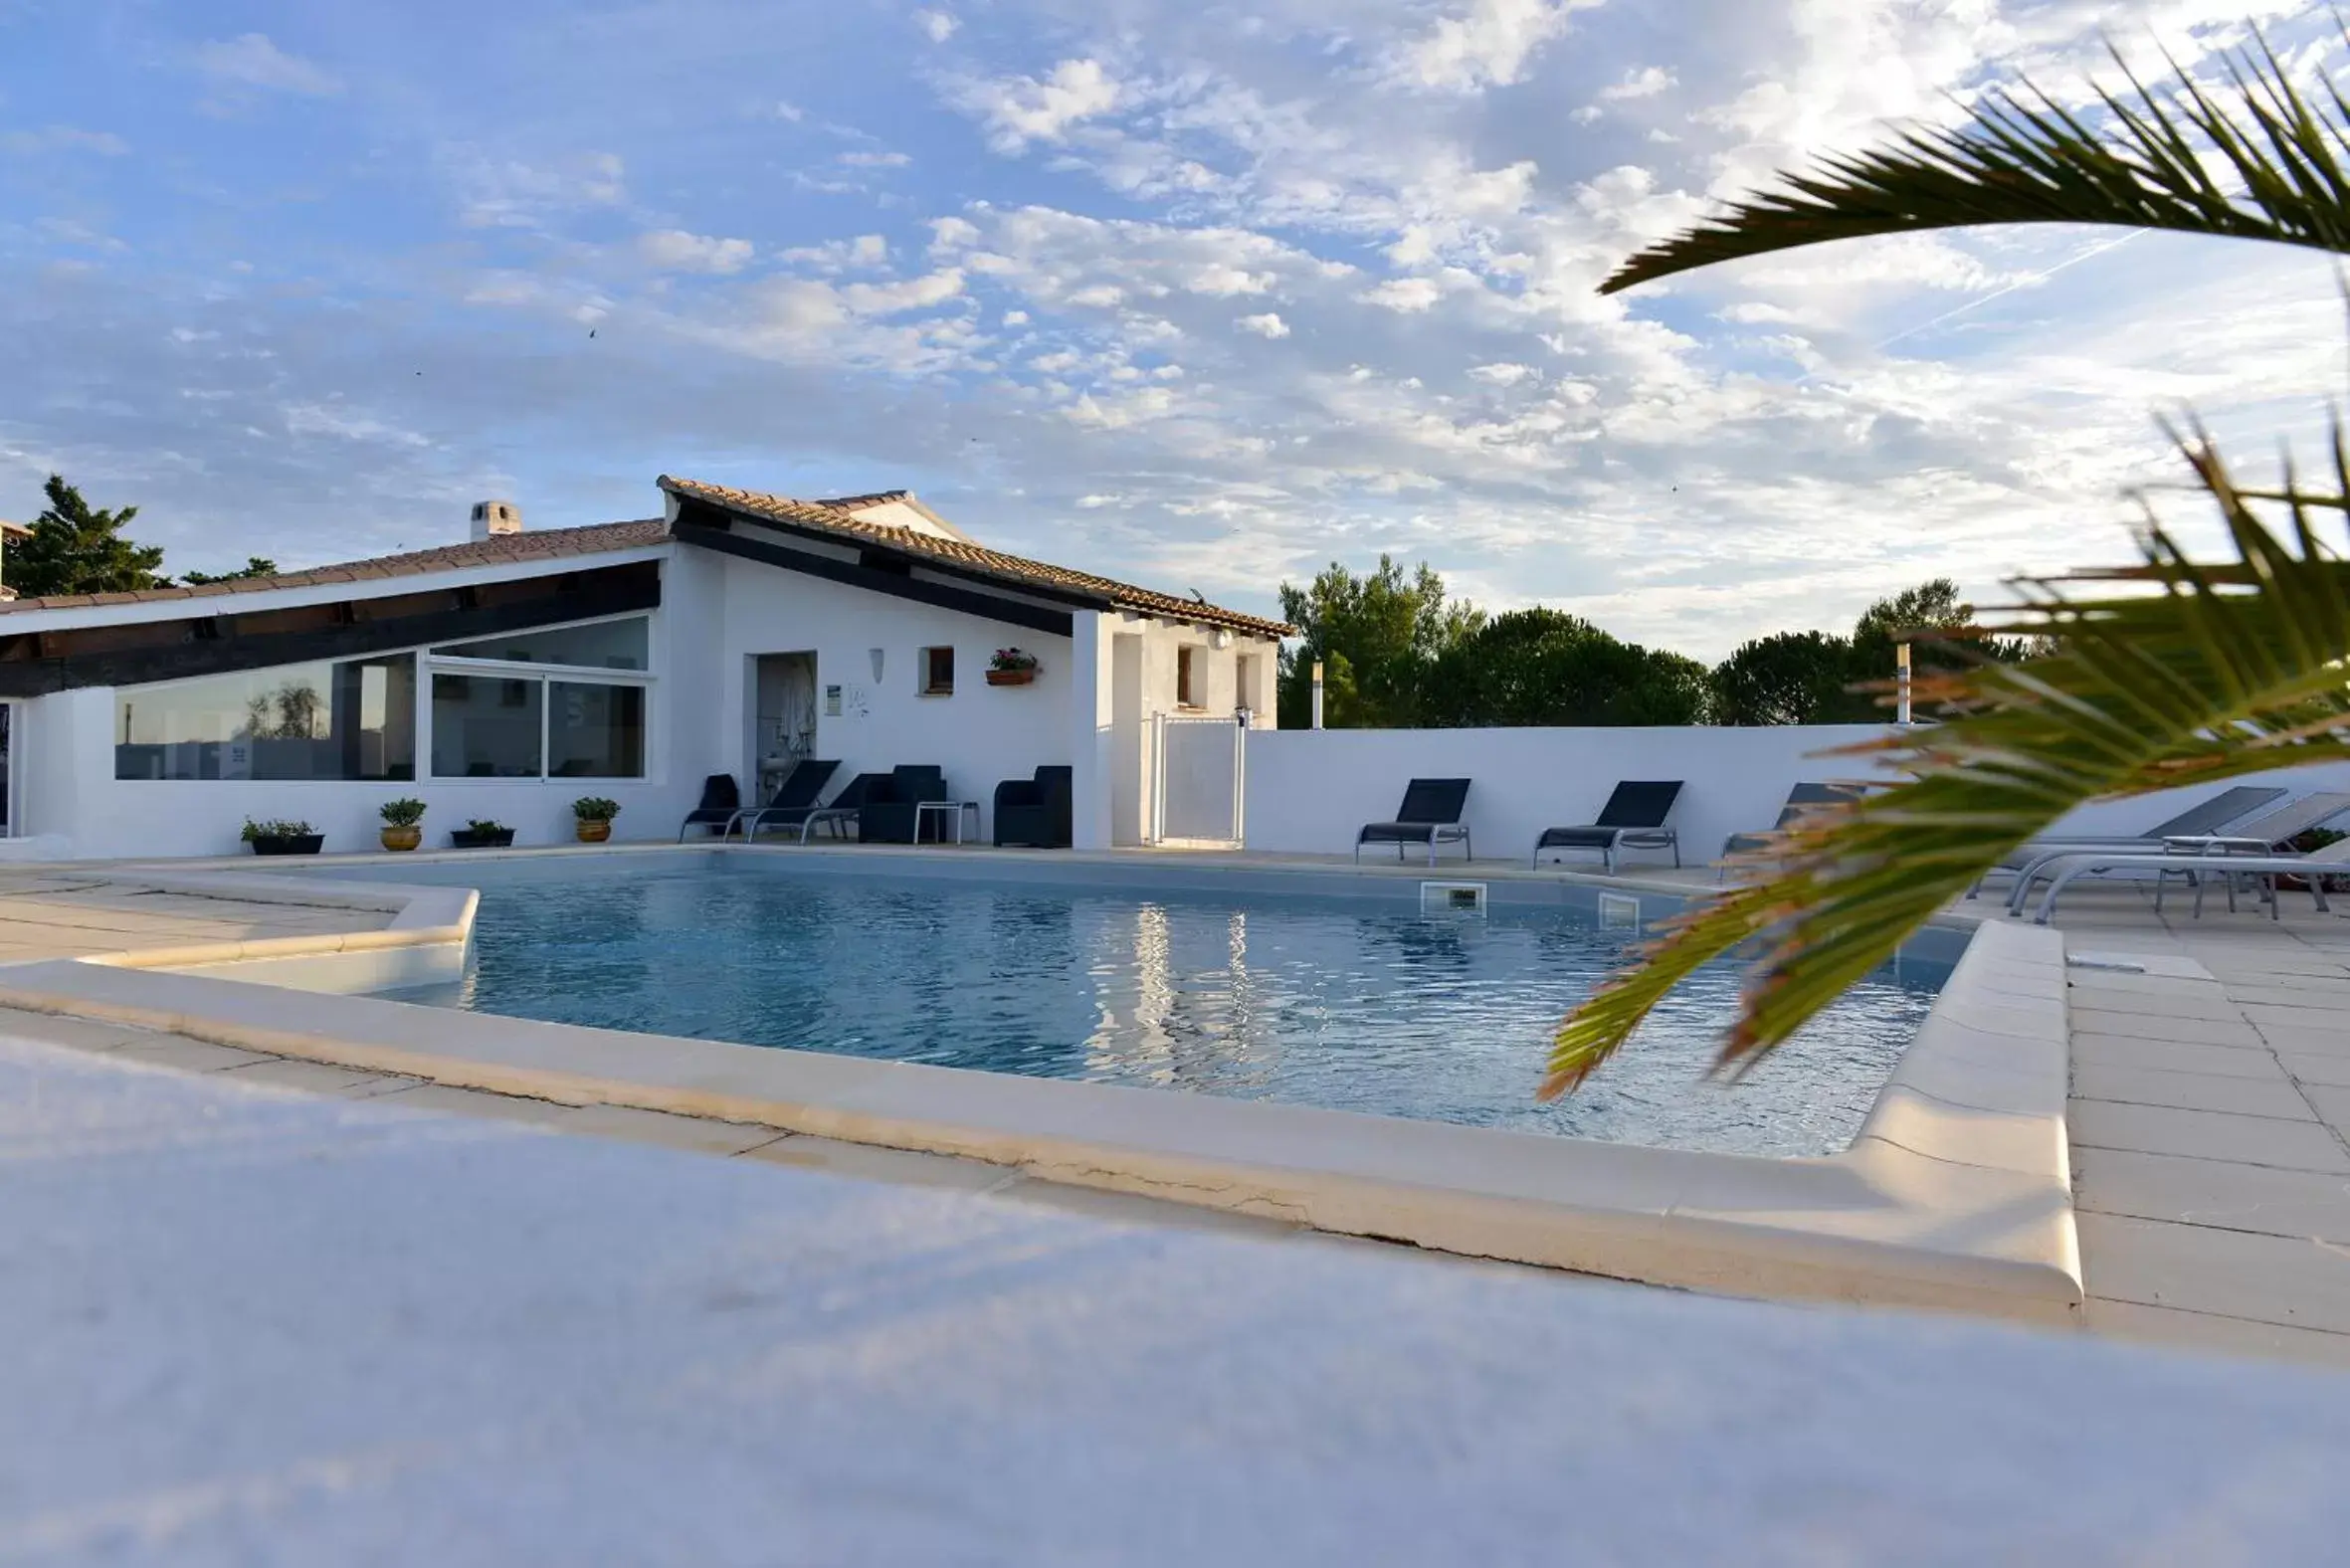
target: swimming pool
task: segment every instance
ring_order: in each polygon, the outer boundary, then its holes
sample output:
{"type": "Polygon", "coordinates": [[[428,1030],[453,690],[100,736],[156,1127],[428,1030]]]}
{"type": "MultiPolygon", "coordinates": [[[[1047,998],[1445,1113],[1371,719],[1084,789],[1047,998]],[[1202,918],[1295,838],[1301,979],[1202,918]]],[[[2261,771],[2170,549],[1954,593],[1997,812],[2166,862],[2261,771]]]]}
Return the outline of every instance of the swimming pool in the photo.
{"type": "Polygon", "coordinates": [[[1872,978],[1856,987],[1788,1049],[1734,1085],[1704,1078],[1735,997],[1735,970],[1703,972],[1659,1010],[1631,1049],[1576,1095],[1544,1106],[1531,1099],[1553,1025],[1621,959],[1635,932],[1601,928],[1588,912],[1557,902],[1497,902],[1486,914],[1423,913],[1414,883],[1363,880],[1353,897],[1113,882],[929,876],[845,857],[691,855],[421,865],[378,874],[404,882],[461,882],[483,891],[466,980],[403,998],[520,1018],[908,1061],[1036,1077],[1103,1081],[1646,1144],[1771,1155],[1821,1154],[1845,1146],[1931,1004],[1934,975],[1872,978]]]}

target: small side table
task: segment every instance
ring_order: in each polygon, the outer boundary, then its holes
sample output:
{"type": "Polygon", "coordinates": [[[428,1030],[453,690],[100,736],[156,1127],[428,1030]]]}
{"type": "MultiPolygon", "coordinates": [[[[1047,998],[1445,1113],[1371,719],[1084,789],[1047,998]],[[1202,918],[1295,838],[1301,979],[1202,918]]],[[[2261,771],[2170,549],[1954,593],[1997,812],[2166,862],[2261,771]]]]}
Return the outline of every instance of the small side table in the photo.
{"type": "Polygon", "coordinates": [[[915,840],[919,844],[923,820],[926,815],[939,817],[940,821],[935,842],[962,844],[966,842],[963,826],[964,813],[969,813],[972,837],[977,838],[980,824],[980,803],[975,800],[959,801],[932,801],[918,803],[915,808],[915,840]],[[953,823],[954,833],[951,842],[946,836],[945,827],[948,822],[953,823]]]}

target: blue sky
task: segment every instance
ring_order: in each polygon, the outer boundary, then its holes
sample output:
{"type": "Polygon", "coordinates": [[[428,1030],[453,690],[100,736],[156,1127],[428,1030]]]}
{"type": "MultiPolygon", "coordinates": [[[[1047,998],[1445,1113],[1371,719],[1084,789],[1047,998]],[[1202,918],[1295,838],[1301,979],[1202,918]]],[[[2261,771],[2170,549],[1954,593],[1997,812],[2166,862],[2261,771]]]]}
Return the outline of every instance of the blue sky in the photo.
{"type": "Polygon", "coordinates": [[[255,4],[0,1],[0,516],[29,518],[54,468],[102,504],[132,502],[173,566],[217,568],[260,552],[291,566],[454,540],[473,499],[510,495],[538,527],[648,514],[662,471],[804,495],[907,486],[989,543],[1258,610],[1328,559],[1427,558],[1480,603],[1553,603],[1628,636],[1713,657],[1757,632],[1845,623],[1870,598],[1942,572],[1991,598],[2003,573],[2109,559],[2125,546],[2123,486],[2170,477],[2151,412],[2188,401],[2265,459],[2272,428],[2307,432],[2345,365],[2341,305],[2323,258],[2224,243],[2055,230],[1830,246],[1602,301],[1592,287],[1622,255],[1793,160],[1849,146],[2021,69],[2071,94],[2106,28],[2133,53],[2164,44],[2198,67],[2256,15],[2309,71],[2332,67],[2322,9],[2272,0],[1344,0],[827,3],[255,4]]]}

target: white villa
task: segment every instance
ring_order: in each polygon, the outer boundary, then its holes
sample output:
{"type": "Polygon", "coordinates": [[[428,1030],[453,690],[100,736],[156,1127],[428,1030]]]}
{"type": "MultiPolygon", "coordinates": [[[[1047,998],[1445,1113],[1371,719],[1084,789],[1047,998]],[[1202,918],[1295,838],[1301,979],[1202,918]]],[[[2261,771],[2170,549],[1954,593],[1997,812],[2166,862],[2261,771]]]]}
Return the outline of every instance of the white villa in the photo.
{"type": "Polygon", "coordinates": [[[410,793],[428,802],[428,843],[478,817],[515,826],[519,844],[569,841],[573,798],[596,793],[621,803],[620,838],[669,837],[715,773],[733,775],[745,800],[763,800],[796,757],[840,759],[834,789],[857,773],[926,763],[943,768],[952,794],[988,810],[995,785],[1052,764],[1071,767],[1075,846],[1100,849],[1147,839],[1152,715],[1220,716],[1251,727],[1273,725],[1278,623],[986,548],[902,491],[805,501],[663,476],[660,518],[532,532],[505,501],[477,504],[468,543],[203,587],[0,602],[0,713],[8,743],[7,822],[12,843],[45,859],[235,854],[246,818],[308,820],[334,851],[374,848],[382,802],[410,793]],[[1010,648],[1035,657],[1032,684],[995,686],[984,678],[995,653],[1010,648]]]}

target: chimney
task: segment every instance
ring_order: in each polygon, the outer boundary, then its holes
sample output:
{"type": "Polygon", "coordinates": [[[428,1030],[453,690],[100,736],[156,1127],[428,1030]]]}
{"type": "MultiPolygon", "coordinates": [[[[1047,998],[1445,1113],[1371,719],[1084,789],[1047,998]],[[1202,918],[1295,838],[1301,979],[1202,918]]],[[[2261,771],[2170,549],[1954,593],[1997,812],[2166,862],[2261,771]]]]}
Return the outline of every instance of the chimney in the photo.
{"type": "Polygon", "coordinates": [[[513,534],[523,530],[518,506],[505,500],[486,500],[474,503],[471,513],[471,538],[478,542],[493,536],[513,534]]]}

